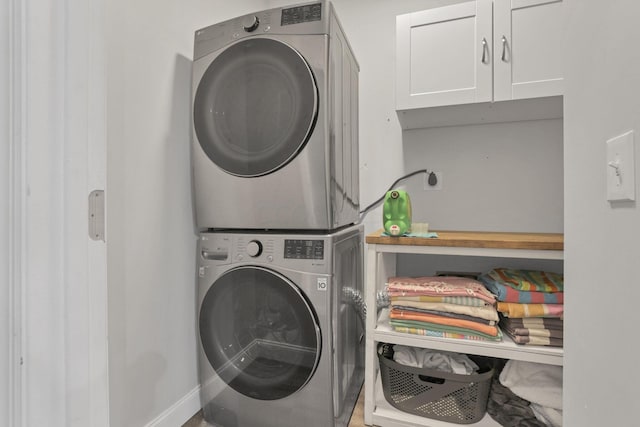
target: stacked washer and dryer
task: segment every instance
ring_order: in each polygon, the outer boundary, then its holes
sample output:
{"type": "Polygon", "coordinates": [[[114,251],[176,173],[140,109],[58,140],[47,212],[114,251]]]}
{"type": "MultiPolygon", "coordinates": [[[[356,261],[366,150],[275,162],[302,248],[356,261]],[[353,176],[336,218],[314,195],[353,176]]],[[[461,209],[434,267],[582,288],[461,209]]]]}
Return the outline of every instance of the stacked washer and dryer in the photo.
{"type": "Polygon", "coordinates": [[[193,176],[198,242],[200,373],[202,407],[205,420],[216,427],[310,427],[347,426],[362,384],[364,367],[363,229],[359,222],[358,142],[358,66],[331,4],[324,0],[262,11],[196,30],[193,69],[193,176]]]}

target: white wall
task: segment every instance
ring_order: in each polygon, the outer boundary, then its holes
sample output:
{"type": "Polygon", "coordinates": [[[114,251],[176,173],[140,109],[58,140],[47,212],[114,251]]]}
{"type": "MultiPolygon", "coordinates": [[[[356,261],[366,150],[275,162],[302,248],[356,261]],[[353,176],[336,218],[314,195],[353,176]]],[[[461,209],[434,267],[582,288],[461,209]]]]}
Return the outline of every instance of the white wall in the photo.
{"type": "Polygon", "coordinates": [[[107,2],[108,150],[108,237],[109,341],[111,426],[138,427],[146,424],[176,426],[199,409],[197,392],[195,236],[193,221],[190,175],[190,113],[191,63],[194,30],[265,6],[261,0],[237,2],[193,0],[137,1],[118,0],[107,2]]]}
{"type": "Polygon", "coordinates": [[[637,202],[610,204],[606,201],[606,140],[629,130],[635,129],[636,197],[640,197],[640,176],[638,169],[640,118],[640,51],[637,46],[640,35],[640,4],[632,0],[619,0],[604,2],[565,0],[567,11],[565,118],[565,243],[566,313],[565,362],[564,414],[566,426],[629,426],[638,424],[636,410],[640,374],[637,367],[636,339],[640,315],[636,305],[640,298],[637,267],[640,251],[640,218],[637,202]]]}

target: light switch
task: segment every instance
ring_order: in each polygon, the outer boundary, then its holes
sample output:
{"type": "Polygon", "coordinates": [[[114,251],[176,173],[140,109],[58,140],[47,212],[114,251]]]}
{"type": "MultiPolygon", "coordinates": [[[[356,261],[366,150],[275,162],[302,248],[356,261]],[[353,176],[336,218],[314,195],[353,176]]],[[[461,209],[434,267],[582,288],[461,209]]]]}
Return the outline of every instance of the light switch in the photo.
{"type": "Polygon", "coordinates": [[[613,138],[606,142],[607,148],[607,201],[631,201],[635,200],[635,166],[634,143],[634,132],[630,131],[626,133],[613,138]]]}

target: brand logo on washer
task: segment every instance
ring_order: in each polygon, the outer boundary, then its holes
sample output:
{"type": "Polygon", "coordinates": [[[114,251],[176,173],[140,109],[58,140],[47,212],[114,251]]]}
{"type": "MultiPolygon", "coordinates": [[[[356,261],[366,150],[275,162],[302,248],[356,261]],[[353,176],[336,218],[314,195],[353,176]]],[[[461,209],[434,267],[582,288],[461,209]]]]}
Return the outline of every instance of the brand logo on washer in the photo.
{"type": "Polygon", "coordinates": [[[317,290],[320,291],[326,291],[328,287],[328,285],[327,278],[318,278],[317,281],[317,290]]]}

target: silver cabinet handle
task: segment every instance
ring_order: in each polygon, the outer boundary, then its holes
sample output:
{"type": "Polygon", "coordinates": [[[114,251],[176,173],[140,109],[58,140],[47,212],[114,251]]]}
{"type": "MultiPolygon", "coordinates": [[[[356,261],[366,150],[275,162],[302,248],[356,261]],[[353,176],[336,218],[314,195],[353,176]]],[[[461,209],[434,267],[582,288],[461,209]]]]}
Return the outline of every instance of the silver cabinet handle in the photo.
{"type": "Polygon", "coordinates": [[[487,58],[488,48],[486,38],[483,38],[482,41],[482,55],[481,62],[485,64],[487,63],[487,58]]]}
{"type": "Polygon", "coordinates": [[[502,52],[501,59],[503,62],[507,62],[506,57],[507,44],[507,40],[505,36],[503,34],[501,41],[502,39],[502,52]]]}

